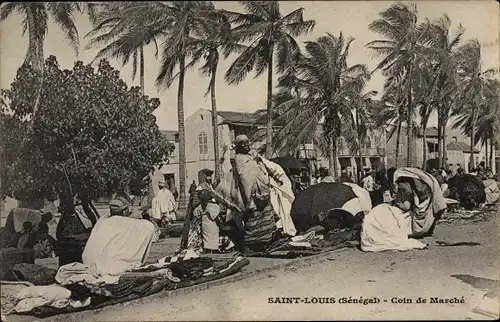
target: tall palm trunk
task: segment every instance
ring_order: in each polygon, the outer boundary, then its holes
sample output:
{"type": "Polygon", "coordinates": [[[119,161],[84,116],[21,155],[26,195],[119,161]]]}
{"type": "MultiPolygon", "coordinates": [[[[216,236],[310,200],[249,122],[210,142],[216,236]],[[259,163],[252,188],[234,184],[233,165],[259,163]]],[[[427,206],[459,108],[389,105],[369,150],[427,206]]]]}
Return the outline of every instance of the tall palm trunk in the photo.
{"type": "Polygon", "coordinates": [[[273,84],[272,80],[273,76],[273,46],[274,45],[270,44],[269,53],[268,69],[267,92],[267,118],[266,141],[266,158],[272,158],[273,150],[272,140],[273,136],[273,130],[272,107],[272,98],[273,84]]]}
{"type": "Polygon", "coordinates": [[[407,166],[410,167],[413,165],[412,159],[413,155],[412,145],[413,141],[413,115],[412,96],[411,79],[410,81],[408,95],[408,117],[407,138],[407,166]]]}
{"type": "Polygon", "coordinates": [[[474,148],[475,137],[476,125],[476,113],[474,105],[472,108],[472,129],[470,145],[471,159],[471,168],[470,170],[474,169],[476,167],[475,163],[474,148]]]}
{"type": "Polygon", "coordinates": [[[400,119],[398,121],[397,133],[396,144],[396,152],[395,163],[395,167],[398,168],[399,155],[400,139],[401,127],[401,123],[402,123],[400,119]]]}
{"type": "Polygon", "coordinates": [[[184,88],[185,66],[185,57],[184,55],[180,58],[179,67],[179,73],[178,96],[178,108],[177,112],[178,116],[179,146],[179,200],[181,209],[185,209],[186,205],[186,183],[185,185],[186,177],[186,149],[185,134],[184,113],[183,96],[184,88]]]}
{"type": "Polygon", "coordinates": [[[449,115],[448,111],[448,107],[446,107],[445,112],[446,113],[443,118],[442,129],[442,142],[443,155],[442,162],[441,166],[446,168],[444,169],[448,169],[448,165],[447,148],[447,133],[448,115],[449,115]]]}
{"type": "Polygon", "coordinates": [[[144,96],[145,87],[144,82],[144,49],[142,45],[141,45],[139,49],[140,53],[140,86],[141,92],[144,96]]]}
{"type": "Polygon", "coordinates": [[[219,151],[218,128],[217,116],[216,95],[216,89],[215,84],[217,67],[218,63],[217,62],[212,71],[210,83],[211,98],[212,110],[212,122],[213,134],[214,150],[215,172],[215,179],[217,183],[220,178],[220,160],[219,151]]]}
{"type": "Polygon", "coordinates": [[[485,147],[485,166],[487,169],[488,165],[488,143],[487,139],[483,142],[483,146],[485,147]]]}
{"type": "Polygon", "coordinates": [[[332,138],[331,137],[329,144],[329,150],[328,148],[329,155],[329,175],[335,178],[336,177],[338,172],[337,165],[337,157],[336,144],[336,140],[332,138]]]}
{"type": "Polygon", "coordinates": [[[440,111],[438,111],[438,166],[440,166],[442,162],[443,154],[442,155],[443,150],[442,131],[442,112],[440,111]]]}
{"type": "Polygon", "coordinates": [[[28,26],[29,38],[29,46],[27,55],[26,60],[27,63],[31,63],[32,68],[39,73],[40,80],[36,98],[34,103],[31,122],[28,131],[32,129],[36,115],[39,105],[43,83],[44,57],[43,47],[44,39],[44,32],[37,29],[36,15],[37,7],[36,9],[37,4],[29,3],[28,2],[26,12],[26,18],[28,26]]]}
{"type": "MultiPolygon", "coordinates": [[[[422,126],[423,138],[423,155],[422,168],[425,172],[426,171],[427,159],[427,152],[428,146],[427,141],[426,130],[427,124],[426,124],[422,126]]],[[[427,123],[426,121],[425,123],[427,123]]]]}
{"type": "Polygon", "coordinates": [[[493,169],[493,162],[494,162],[493,158],[494,144],[494,140],[490,138],[490,149],[489,154],[490,152],[489,157],[489,168],[492,169],[493,169]]]}
{"type": "MultiPolygon", "coordinates": [[[[362,165],[362,152],[361,148],[362,144],[362,138],[360,137],[358,129],[359,129],[359,123],[358,110],[356,107],[356,111],[355,124],[357,137],[359,146],[358,149],[358,155],[360,163],[359,162],[360,168],[362,165]]],[[[361,178],[360,177],[360,170],[356,163],[356,181],[359,182],[361,178]]]]}

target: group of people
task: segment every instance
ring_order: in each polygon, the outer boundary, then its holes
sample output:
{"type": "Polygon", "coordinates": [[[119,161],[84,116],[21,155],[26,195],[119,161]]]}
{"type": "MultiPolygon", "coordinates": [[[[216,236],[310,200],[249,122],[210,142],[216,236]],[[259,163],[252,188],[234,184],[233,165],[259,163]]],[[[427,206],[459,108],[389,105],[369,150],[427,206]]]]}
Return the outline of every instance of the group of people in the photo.
{"type": "Polygon", "coordinates": [[[22,208],[13,208],[7,217],[6,224],[2,227],[1,240],[1,248],[33,249],[35,259],[42,258],[54,257],[55,239],[49,233],[49,228],[48,224],[52,221],[53,217],[50,212],[41,213],[41,211],[22,208]]]}
{"type": "Polygon", "coordinates": [[[281,167],[261,156],[250,148],[248,136],[240,135],[235,138],[234,145],[235,156],[233,161],[225,154],[221,166],[221,177],[215,185],[213,178],[213,170],[205,169],[205,180],[194,189],[190,189],[190,196],[181,244],[181,249],[192,249],[202,252],[216,252],[220,250],[222,237],[226,237],[230,240],[230,244],[240,251],[261,251],[274,240],[278,239],[283,235],[295,235],[296,232],[290,217],[290,211],[294,196],[290,179],[281,167]]]}

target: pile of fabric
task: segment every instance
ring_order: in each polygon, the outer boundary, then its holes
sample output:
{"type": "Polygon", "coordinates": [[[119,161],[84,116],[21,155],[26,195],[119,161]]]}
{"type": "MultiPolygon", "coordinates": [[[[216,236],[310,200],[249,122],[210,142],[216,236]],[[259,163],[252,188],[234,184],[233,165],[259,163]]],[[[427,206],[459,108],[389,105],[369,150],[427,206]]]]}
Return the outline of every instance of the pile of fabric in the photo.
{"type": "Polygon", "coordinates": [[[246,257],[288,258],[287,259],[314,255],[346,247],[350,247],[356,244],[351,243],[359,238],[359,230],[342,229],[328,232],[322,231],[322,227],[318,227],[316,231],[312,231],[303,235],[299,235],[292,237],[283,238],[269,245],[264,251],[260,252],[246,253],[246,257]]]}
{"type": "Polygon", "coordinates": [[[469,174],[457,174],[448,181],[449,197],[453,199],[458,200],[463,207],[470,210],[486,202],[486,197],[485,186],[482,180],[477,176],[469,174]]]}
{"type": "Polygon", "coordinates": [[[369,252],[377,252],[389,250],[396,250],[403,251],[411,249],[422,249],[426,247],[424,243],[408,237],[420,237],[432,234],[437,221],[447,208],[446,202],[438,182],[432,175],[419,169],[413,168],[400,168],[394,174],[394,181],[397,187],[397,195],[394,206],[383,204],[376,206],[365,217],[362,225],[361,238],[361,250],[369,252]]]}
{"type": "Polygon", "coordinates": [[[488,204],[492,204],[496,202],[499,199],[500,195],[500,191],[498,183],[494,180],[492,179],[488,179],[483,181],[483,183],[485,187],[485,193],[486,203],[488,204]]]}
{"type": "Polygon", "coordinates": [[[129,270],[118,275],[100,275],[83,263],[74,263],[66,265],[60,268],[55,277],[55,283],[48,285],[34,285],[24,288],[17,293],[14,300],[10,299],[11,311],[2,313],[29,313],[38,317],[42,317],[88,309],[95,309],[150,295],[165,290],[173,290],[199,284],[231,275],[239,271],[245,266],[249,264],[249,260],[238,256],[226,261],[217,261],[210,258],[189,254],[183,257],[163,258],[157,263],[144,266],[129,270]]]}

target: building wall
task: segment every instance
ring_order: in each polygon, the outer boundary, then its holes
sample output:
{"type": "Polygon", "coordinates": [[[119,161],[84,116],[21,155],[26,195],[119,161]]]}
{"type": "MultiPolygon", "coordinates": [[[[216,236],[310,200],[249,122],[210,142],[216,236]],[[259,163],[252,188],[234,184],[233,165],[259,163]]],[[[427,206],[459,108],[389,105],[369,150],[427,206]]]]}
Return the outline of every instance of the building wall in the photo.
{"type": "MultiPolygon", "coordinates": [[[[386,145],[387,161],[387,168],[394,167],[396,166],[396,157],[397,135],[397,131],[394,131],[394,134],[388,140],[386,145]]],[[[398,163],[398,167],[407,166],[407,150],[408,152],[406,129],[402,127],[399,139],[399,147],[398,163]]],[[[421,158],[422,150],[422,142],[419,146],[417,143],[418,140],[414,140],[412,144],[412,159],[411,166],[420,167],[422,166],[422,162],[421,158]]],[[[388,138],[390,134],[386,134],[388,138]]]]}
{"type": "MultiPolygon", "coordinates": [[[[461,151],[457,151],[447,150],[448,162],[455,164],[460,163],[465,170],[468,171],[468,164],[470,161],[470,153],[465,154],[461,151]]],[[[417,137],[412,144],[413,147],[412,166],[422,167],[423,161],[423,137],[417,137]]],[[[400,143],[400,148],[398,162],[398,166],[407,166],[407,148],[407,141],[406,128],[401,128],[400,143]]],[[[465,136],[462,134],[460,129],[454,129],[450,126],[448,126],[446,134],[446,146],[454,140],[454,136],[459,141],[469,144],[470,142],[470,137],[465,136]]],[[[388,167],[395,166],[395,156],[397,135],[395,133],[387,142],[387,159],[388,167]]],[[[486,148],[477,144],[475,148],[481,152],[475,154],[476,164],[482,161],[486,161],[486,148]]],[[[433,155],[427,146],[427,158],[429,159],[433,157],[433,155]]],[[[427,138],[428,141],[437,141],[437,138],[427,138]]],[[[494,160],[495,158],[495,150],[494,152],[494,160]]],[[[492,168],[496,168],[495,164],[492,168]]]]}

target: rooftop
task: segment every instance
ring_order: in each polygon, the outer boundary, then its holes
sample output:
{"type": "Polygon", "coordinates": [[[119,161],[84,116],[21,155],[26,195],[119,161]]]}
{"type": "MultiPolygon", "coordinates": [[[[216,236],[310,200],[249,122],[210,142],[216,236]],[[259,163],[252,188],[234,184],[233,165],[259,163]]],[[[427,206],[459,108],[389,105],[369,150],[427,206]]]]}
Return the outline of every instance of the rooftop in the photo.
{"type": "MultiPolygon", "coordinates": [[[[466,143],[459,141],[455,142],[452,142],[447,145],[447,150],[456,151],[462,151],[465,153],[469,153],[471,152],[470,145],[466,143]]],[[[478,153],[480,152],[476,149],[474,149],[474,153],[478,153]]]]}
{"type": "Polygon", "coordinates": [[[218,111],[217,113],[222,119],[223,117],[223,122],[227,124],[238,125],[253,125],[261,122],[258,122],[256,115],[256,113],[239,112],[231,111],[218,111]]]}
{"type": "Polygon", "coordinates": [[[160,132],[164,135],[167,140],[167,141],[172,142],[179,142],[178,131],[168,130],[160,130],[160,132]]]}

